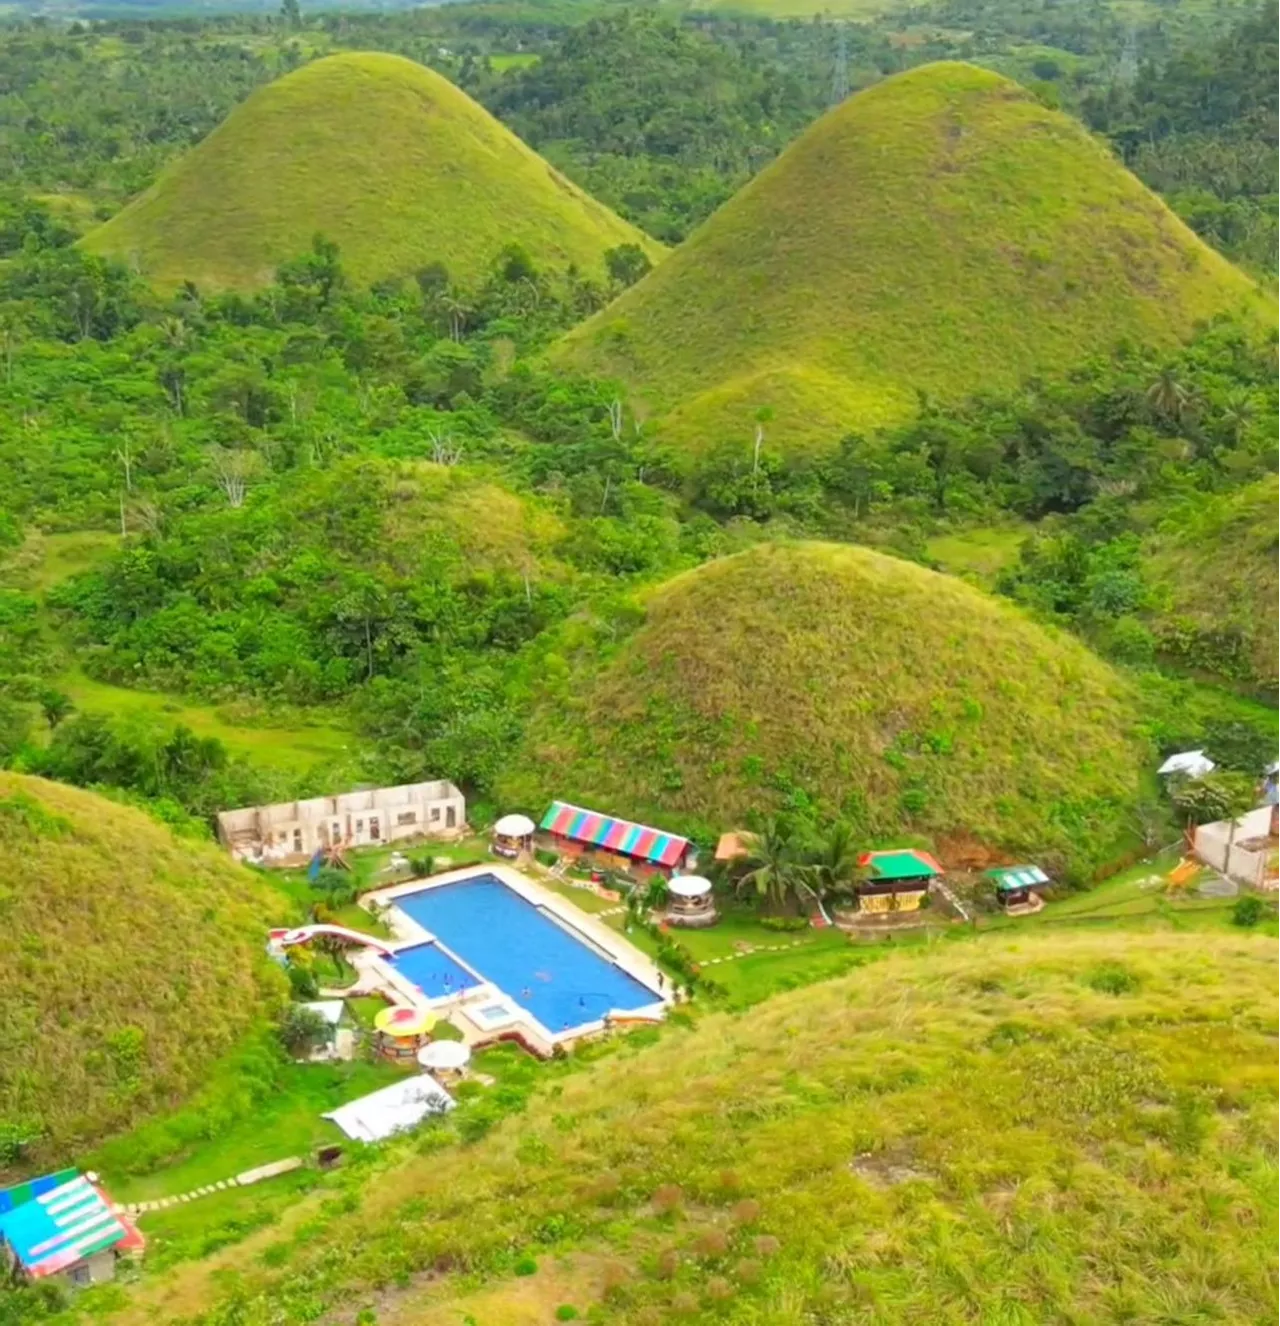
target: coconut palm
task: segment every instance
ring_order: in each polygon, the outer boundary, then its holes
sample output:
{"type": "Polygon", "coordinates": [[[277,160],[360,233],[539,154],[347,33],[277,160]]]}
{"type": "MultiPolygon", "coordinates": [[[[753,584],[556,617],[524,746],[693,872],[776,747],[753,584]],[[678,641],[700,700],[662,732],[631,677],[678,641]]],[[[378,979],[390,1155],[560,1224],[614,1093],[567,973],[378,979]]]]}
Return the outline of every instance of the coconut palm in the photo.
{"type": "Polygon", "coordinates": [[[746,863],[747,868],[736,881],[735,890],[738,894],[752,892],[780,910],[793,899],[801,902],[817,896],[807,876],[807,867],[800,858],[791,826],[783,820],[773,820],[756,836],[746,863]]]}
{"type": "Polygon", "coordinates": [[[807,868],[808,882],[816,895],[824,899],[853,893],[856,887],[866,876],[867,870],[858,864],[858,853],[850,826],[839,821],[831,826],[825,839],[818,845],[807,868]]]}
{"type": "Polygon", "coordinates": [[[1156,414],[1171,422],[1180,422],[1191,403],[1191,393],[1179,378],[1176,368],[1166,365],[1146,390],[1146,401],[1156,414]]]}

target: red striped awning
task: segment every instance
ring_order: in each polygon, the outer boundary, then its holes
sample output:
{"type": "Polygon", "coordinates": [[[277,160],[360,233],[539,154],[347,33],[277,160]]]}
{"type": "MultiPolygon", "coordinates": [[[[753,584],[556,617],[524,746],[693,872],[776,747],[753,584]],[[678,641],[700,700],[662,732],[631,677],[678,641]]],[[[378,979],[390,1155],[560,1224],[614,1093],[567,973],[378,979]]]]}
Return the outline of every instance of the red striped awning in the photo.
{"type": "Polygon", "coordinates": [[[540,827],[545,831],[592,846],[596,846],[641,860],[671,867],[679,863],[689,848],[689,839],[646,826],[591,811],[565,803],[554,802],[543,817],[540,827]]]}

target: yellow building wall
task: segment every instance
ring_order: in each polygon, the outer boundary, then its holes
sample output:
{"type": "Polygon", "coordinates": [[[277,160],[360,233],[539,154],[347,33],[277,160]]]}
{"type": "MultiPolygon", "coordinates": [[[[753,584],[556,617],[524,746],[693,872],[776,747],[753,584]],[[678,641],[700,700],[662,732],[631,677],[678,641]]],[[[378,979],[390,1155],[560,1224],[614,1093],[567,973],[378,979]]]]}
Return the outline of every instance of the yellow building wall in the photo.
{"type": "Polygon", "coordinates": [[[925,895],[924,890],[896,894],[859,895],[859,911],[866,914],[883,914],[895,911],[915,911],[920,909],[921,903],[925,895]]]}

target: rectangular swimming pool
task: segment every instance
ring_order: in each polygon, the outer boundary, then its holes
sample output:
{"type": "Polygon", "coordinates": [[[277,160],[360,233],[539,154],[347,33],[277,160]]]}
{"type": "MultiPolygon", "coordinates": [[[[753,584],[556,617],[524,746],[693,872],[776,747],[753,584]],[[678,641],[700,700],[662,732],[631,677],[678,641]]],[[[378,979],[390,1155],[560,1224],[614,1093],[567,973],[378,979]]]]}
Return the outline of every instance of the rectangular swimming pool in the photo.
{"type": "MultiPolygon", "coordinates": [[[[611,1010],[634,1011],[660,1003],[660,995],[619,968],[584,936],[578,937],[493,875],[485,874],[395,897],[394,904],[506,996],[533,1015],[553,1035],[599,1020],[611,1010]]],[[[405,975],[416,981],[410,970],[403,968],[405,975]]]]}

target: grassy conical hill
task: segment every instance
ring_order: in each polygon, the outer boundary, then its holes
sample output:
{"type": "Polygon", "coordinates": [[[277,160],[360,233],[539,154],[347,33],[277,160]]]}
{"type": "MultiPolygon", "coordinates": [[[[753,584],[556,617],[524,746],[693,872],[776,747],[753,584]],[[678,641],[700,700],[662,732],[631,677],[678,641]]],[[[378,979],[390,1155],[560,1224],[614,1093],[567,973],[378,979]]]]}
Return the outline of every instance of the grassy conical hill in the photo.
{"type": "Polygon", "coordinates": [[[358,283],[410,272],[433,261],[442,261],[456,279],[470,280],[484,272],[505,242],[520,242],[539,265],[576,265],[599,275],[605,250],[627,242],[640,243],[656,259],[662,248],[573,185],[446,79],[424,67],[394,54],[340,54],[314,62],[257,91],[201,143],[166,170],[153,186],[83,241],[89,250],[131,261],[159,286],[170,286],[189,278],[205,289],[246,289],[269,282],[276,265],[307,250],[318,231],[340,244],[345,267],[358,283]]]}
{"type": "Polygon", "coordinates": [[[736,439],[748,446],[759,409],[774,410],[767,436],[784,449],[811,447],[909,414],[922,390],[946,399],[1015,385],[1025,377],[1066,368],[1125,339],[1163,344],[1184,337],[1197,321],[1224,310],[1262,304],[1251,281],[1203,243],[1075,121],[1044,106],[1003,76],[964,64],[941,62],[888,79],[832,110],[714,215],[663,265],[564,340],[553,353],[558,363],[622,378],[651,412],[667,416],[665,434],[693,450],[736,439]]]}
{"type": "Polygon", "coordinates": [[[0,971],[0,1121],[32,1139],[26,1162],[66,1161],[75,1147],[102,1138],[156,1107],[171,1104],[279,998],[280,978],[263,954],[264,926],[270,910],[263,886],[210,845],[181,841],[145,814],[82,790],[22,775],[0,773],[0,857],[5,863],[0,905],[6,952],[0,971]]]}
{"type": "Polygon", "coordinates": [[[868,836],[965,834],[1011,850],[1082,863],[1113,845],[1140,790],[1148,751],[1137,735],[1128,689],[1111,670],[1073,639],[1043,631],[1011,606],[961,582],[891,557],[844,544],[767,545],[705,565],[663,584],[643,603],[644,623],[603,659],[590,642],[548,661],[520,760],[512,764],[503,790],[512,802],[535,804],[553,795],[690,828],[723,829],[801,796],[850,819],[868,836]]]}
{"type": "Polygon", "coordinates": [[[1280,486],[1273,475],[1231,493],[1208,499],[1176,516],[1151,541],[1146,569],[1159,603],[1151,615],[1159,648],[1172,660],[1195,672],[1205,674],[1271,700],[1277,688],[1277,637],[1280,633],[1280,579],[1277,574],[1277,508],[1280,486]]]}

